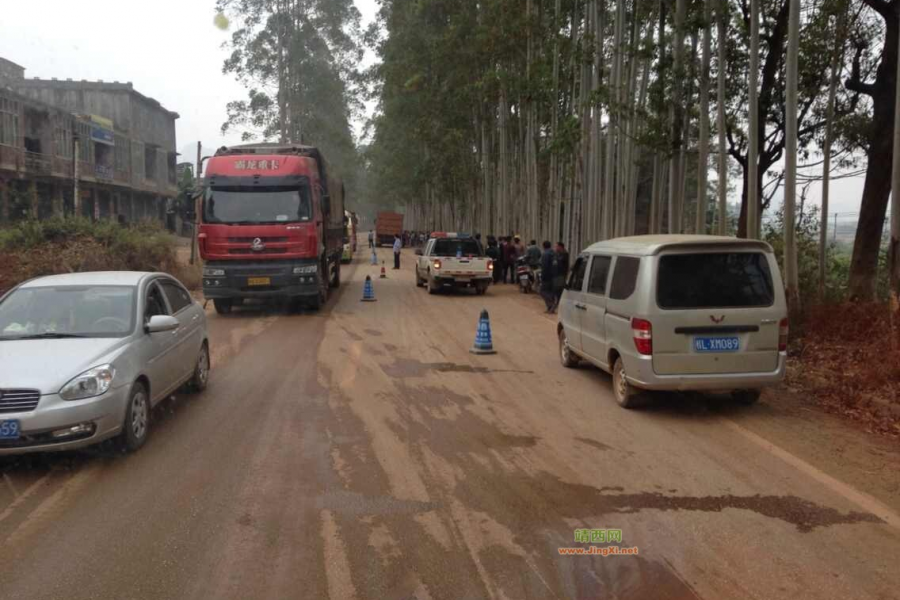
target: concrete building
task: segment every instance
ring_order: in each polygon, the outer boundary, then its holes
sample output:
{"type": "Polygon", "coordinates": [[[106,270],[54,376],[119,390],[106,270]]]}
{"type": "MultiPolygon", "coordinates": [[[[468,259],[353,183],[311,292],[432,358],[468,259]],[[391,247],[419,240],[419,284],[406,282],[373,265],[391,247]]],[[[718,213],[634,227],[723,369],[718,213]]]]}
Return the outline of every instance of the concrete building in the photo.
{"type": "Polygon", "coordinates": [[[109,218],[131,223],[144,219],[164,220],[166,207],[177,195],[175,121],[179,115],[164,108],[155,100],[135,91],[131,83],[25,78],[25,68],[0,57],[0,221],[7,222],[28,217],[44,218],[54,214],[79,214],[97,219],[109,218]]]}

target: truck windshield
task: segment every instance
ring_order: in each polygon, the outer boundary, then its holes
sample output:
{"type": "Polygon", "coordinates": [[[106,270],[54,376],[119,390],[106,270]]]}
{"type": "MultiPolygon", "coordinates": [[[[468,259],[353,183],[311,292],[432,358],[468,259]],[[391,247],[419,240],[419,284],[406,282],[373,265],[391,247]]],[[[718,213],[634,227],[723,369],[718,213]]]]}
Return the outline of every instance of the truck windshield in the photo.
{"type": "Polygon", "coordinates": [[[204,222],[226,224],[272,224],[311,220],[311,206],[309,188],[304,186],[298,189],[274,188],[230,188],[208,188],[204,200],[204,222]]]}

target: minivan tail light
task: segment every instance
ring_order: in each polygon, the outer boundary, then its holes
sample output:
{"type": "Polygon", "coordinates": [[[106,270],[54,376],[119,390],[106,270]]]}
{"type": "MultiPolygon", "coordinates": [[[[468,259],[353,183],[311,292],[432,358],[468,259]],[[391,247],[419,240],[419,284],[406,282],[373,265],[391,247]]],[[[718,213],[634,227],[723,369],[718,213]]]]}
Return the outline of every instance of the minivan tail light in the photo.
{"type": "Polygon", "coordinates": [[[643,355],[652,355],[653,350],[652,345],[652,324],[646,320],[637,318],[633,318],[631,322],[635,346],[638,352],[643,355]]]}
{"type": "Polygon", "coordinates": [[[780,321],[779,328],[779,351],[786,351],[787,349],[789,330],[789,322],[787,316],[780,321]]]}

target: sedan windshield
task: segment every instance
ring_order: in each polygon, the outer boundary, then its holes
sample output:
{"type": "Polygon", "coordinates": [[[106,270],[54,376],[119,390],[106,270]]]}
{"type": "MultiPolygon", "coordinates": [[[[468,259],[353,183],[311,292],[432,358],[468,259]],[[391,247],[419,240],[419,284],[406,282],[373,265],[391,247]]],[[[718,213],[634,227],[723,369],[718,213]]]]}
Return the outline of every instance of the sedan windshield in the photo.
{"type": "Polygon", "coordinates": [[[311,206],[308,186],[304,186],[298,189],[272,188],[215,188],[207,190],[204,202],[204,221],[208,223],[229,224],[275,224],[311,220],[311,206]]]}
{"type": "Polygon", "coordinates": [[[22,288],[13,292],[0,303],[0,340],[21,339],[46,339],[76,337],[123,337],[132,331],[134,324],[134,288],[126,286],[61,286],[47,287],[22,288]]]}

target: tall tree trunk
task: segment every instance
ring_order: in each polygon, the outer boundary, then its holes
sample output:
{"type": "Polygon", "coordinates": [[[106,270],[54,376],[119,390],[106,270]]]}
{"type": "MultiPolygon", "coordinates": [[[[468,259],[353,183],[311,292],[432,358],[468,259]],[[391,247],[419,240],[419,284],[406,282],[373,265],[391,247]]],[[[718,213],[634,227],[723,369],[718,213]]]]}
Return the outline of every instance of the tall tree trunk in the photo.
{"type": "Polygon", "coordinates": [[[683,114],[684,46],[684,32],[686,12],[686,0],[676,0],[676,9],[674,22],[673,61],[674,76],[673,95],[670,107],[672,155],[671,161],[672,165],[669,172],[669,193],[668,206],[669,220],[668,229],[669,233],[680,233],[682,224],[682,211],[683,201],[680,177],[683,170],[681,162],[683,114]]]}
{"type": "Polygon", "coordinates": [[[747,193],[746,209],[747,213],[747,230],[746,237],[750,239],[759,239],[759,211],[758,186],[754,184],[758,179],[759,131],[758,88],[759,60],[759,0],[750,0],[750,46],[748,88],[748,109],[749,113],[747,175],[745,179],[745,186],[747,193]],[[748,187],[746,181],[753,182],[748,187]]]}
{"type": "Polygon", "coordinates": [[[868,134],[868,162],[850,268],[849,285],[849,297],[855,301],[868,301],[875,297],[877,266],[886,211],[891,190],[891,170],[893,159],[893,140],[885,132],[894,130],[898,48],[898,14],[900,7],[897,1],[871,0],[885,21],[885,35],[881,58],[874,83],[864,83],[860,81],[858,67],[854,65],[853,74],[845,84],[848,89],[870,95],[872,99],[873,115],[868,134]]]}
{"type": "Polygon", "coordinates": [[[709,74],[711,62],[711,6],[712,0],[704,0],[703,9],[703,26],[701,66],[699,74],[699,99],[700,107],[699,118],[697,206],[696,210],[695,233],[700,234],[706,234],[707,192],[709,140],[709,74]]]}
{"type": "Polygon", "coordinates": [[[829,91],[826,112],[826,122],[825,137],[823,147],[823,167],[819,241],[818,272],[818,300],[823,302],[825,294],[828,227],[830,187],[831,155],[831,146],[833,142],[833,123],[835,111],[835,102],[838,84],[840,79],[843,53],[845,41],[844,26],[846,15],[846,4],[842,9],[837,18],[835,30],[835,47],[830,66],[830,76],[829,91]]]}
{"type": "Polygon", "coordinates": [[[785,115],[786,135],[785,158],[784,219],[784,265],[786,293],[788,302],[789,314],[798,316],[800,309],[800,296],[795,221],[796,193],[797,145],[799,33],[800,9],[800,0],[787,0],[791,3],[789,17],[786,71],[786,92],[785,115]]]}
{"type": "MultiPolygon", "coordinates": [[[[900,60],[897,60],[894,113],[895,117],[893,135],[892,182],[890,233],[888,252],[890,299],[891,322],[893,328],[896,324],[896,320],[900,315],[900,121],[895,116],[900,114],[900,60]]],[[[892,337],[895,351],[896,349],[896,331],[892,337]]],[[[900,44],[900,35],[898,41],[894,44],[900,44]]],[[[897,51],[900,58],[900,47],[897,51]]]]}
{"type": "Polygon", "coordinates": [[[722,236],[727,235],[727,162],[728,158],[726,146],[726,113],[725,109],[726,97],[725,77],[726,73],[726,25],[728,17],[728,0],[719,0],[717,11],[717,48],[718,52],[717,67],[717,118],[718,140],[718,212],[718,234],[722,236]]]}

